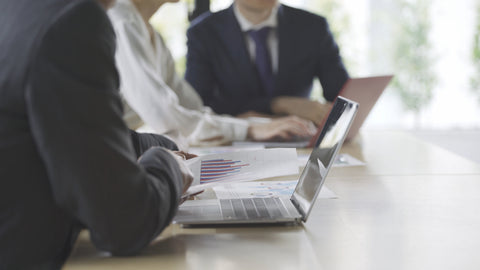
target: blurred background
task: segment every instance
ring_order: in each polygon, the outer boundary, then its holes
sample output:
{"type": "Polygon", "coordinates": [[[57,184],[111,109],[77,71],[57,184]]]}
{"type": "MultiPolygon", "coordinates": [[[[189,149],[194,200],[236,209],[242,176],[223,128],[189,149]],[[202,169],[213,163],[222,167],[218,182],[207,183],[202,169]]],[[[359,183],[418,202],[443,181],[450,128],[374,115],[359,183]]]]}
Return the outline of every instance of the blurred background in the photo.
{"type": "MultiPolygon", "coordinates": [[[[480,154],[470,157],[468,152],[480,152],[480,101],[480,0],[465,0],[457,1],[435,0],[280,0],[281,3],[305,9],[326,17],[339,45],[342,57],[351,77],[357,77],[390,74],[395,74],[395,78],[372,111],[363,128],[377,130],[389,129],[404,130],[454,151],[466,152],[466,156],[480,163],[480,154]]],[[[183,74],[185,67],[186,43],[186,30],[189,24],[187,15],[193,8],[193,0],[164,5],[151,20],[152,25],[162,33],[176,60],[178,71],[183,74]]],[[[210,9],[216,11],[230,6],[233,0],[211,0],[210,9]]],[[[311,98],[319,98],[321,91],[317,82],[311,98]]]]}

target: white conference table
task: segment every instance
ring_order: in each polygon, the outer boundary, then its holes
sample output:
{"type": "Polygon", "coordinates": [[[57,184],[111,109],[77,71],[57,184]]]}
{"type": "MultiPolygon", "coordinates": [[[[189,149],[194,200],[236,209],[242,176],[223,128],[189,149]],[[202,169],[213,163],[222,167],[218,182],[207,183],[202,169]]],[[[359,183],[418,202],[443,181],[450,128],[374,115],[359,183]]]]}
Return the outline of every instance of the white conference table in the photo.
{"type": "Polygon", "coordinates": [[[308,221],[301,226],[289,227],[210,228],[196,229],[185,229],[175,225],[169,226],[154,243],[137,256],[120,258],[97,251],[89,241],[87,232],[82,233],[77,242],[75,250],[63,269],[218,269],[225,270],[250,269],[333,269],[337,270],[408,269],[480,269],[480,196],[480,166],[461,157],[400,132],[365,132],[362,137],[343,147],[342,151],[365,161],[367,165],[361,167],[333,168],[325,184],[339,197],[335,199],[318,199],[308,221]]]}

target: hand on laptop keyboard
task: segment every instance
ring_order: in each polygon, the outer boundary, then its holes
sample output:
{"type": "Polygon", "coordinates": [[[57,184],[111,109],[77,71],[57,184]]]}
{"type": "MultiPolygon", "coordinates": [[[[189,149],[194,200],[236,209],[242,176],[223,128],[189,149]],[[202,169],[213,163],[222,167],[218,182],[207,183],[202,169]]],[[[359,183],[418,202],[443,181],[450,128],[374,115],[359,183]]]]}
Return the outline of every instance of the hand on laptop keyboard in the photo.
{"type": "Polygon", "coordinates": [[[313,121],[317,125],[321,125],[325,117],[327,116],[331,109],[332,105],[331,103],[321,103],[317,101],[306,99],[308,98],[297,97],[283,96],[273,99],[271,107],[272,111],[276,114],[280,114],[295,115],[300,117],[306,119],[313,121]]]}
{"type": "Polygon", "coordinates": [[[300,118],[295,116],[289,116],[287,117],[283,117],[272,120],[270,123],[264,124],[253,124],[249,127],[247,135],[249,140],[260,141],[283,140],[287,141],[295,137],[310,137],[314,135],[316,130],[312,122],[300,118]]]}

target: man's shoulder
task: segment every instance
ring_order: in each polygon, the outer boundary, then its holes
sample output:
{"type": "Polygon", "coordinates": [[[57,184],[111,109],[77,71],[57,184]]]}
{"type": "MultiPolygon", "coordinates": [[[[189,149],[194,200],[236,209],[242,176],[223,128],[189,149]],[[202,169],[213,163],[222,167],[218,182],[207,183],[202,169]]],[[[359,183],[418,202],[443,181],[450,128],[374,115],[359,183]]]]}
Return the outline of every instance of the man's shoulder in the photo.
{"type": "MultiPolygon", "coordinates": [[[[114,31],[109,19],[104,9],[94,0],[80,0],[78,1],[73,1],[60,10],[52,20],[44,33],[38,36],[36,43],[35,48],[32,52],[30,59],[31,64],[36,68],[53,65],[60,68],[72,78],[79,78],[79,80],[89,80],[90,82],[103,83],[116,86],[117,80],[114,68],[114,56],[116,44],[114,31]]],[[[31,73],[32,79],[38,79],[34,73],[31,73]]],[[[106,85],[105,90],[111,87],[106,85]]]]}
{"type": "Polygon", "coordinates": [[[29,29],[32,39],[35,44],[39,44],[45,41],[45,36],[53,32],[71,33],[71,36],[75,35],[77,39],[82,37],[79,32],[80,29],[84,29],[80,32],[85,32],[98,30],[98,25],[109,26],[110,22],[104,10],[96,0],[80,0],[76,1],[60,0],[47,0],[35,2],[32,6],[27,8],[24,12],[20,11],[18,15],[22,14],[22,24],[34,26],[29,29]],[[33,14],[33,16],[28,16],[28,14],[33,14]]]}
{"type": "Polygon", "coordinates": [[[300,23],[319,24],[325,24],[326,22],[326,18],[322,16],[306,10],[293,7],[283,4],[282,4],[279,9],[279,17],[285,19],[292,20],[292,22],[300,23]]]}
{"type": "MultiPolygon", "coordinates": [[[[96,0],[79,0],[75,1],[59,0],[48,0],[46,1],[39,1],[34,8],[35,13],[45,20],[45,25],[50,25],[49,22],[54,23],[60,19],[66,17],[71,17],[76,15],[80,15],[77,17],[82,17],[85,22],[89,21],[97,17],[106,17],[105,11],[96,0]]],[[[24,19],[28,21],[30,19],[24,19]]]]}
{"type": "Polygon", "coordinates": [[[96,24],[100,22],[104,24],[110,22],[106,13],[104,9],[99,5],[97,1],[87,0],[82,0],[78,1],[72,1],[69,5],[65,5],[65,7],[57,14],[55,22],[75,22],[71,24],[70,23],[69,27],[76,28],[87,28],[92,27],[92,24],[96,24]]]}
{"type": "Polygon", "coordinates": [[[60,45],[54,45],[60,41],[59,35],[52,35],[52,33],[67,33],[72,42],[76,41],[81,38],[77,31],[80,28],[89,28],[85,23],[101,16],[102,9],[95,0],[79,0],[75,1],[67,0],[44,0],[40,1],[22,0],[2,0],[0,3],[0,10],[2,10],[2,16],[0,16],[0,31],[4,39],[0,43],[1,48],[0,57],[11,64],[6,67],[0,68],[1,73],[3,68],[13,70],[17,70],[17,75],[20,76],[20,69],[24,74],[28,67],[32,64],[32,60],[36,59],[40,52],[39,51],[46,42],[60,52],[64,48],[60,45]],[[72,15],[76,18],[72,21],[72,15]]]}
{"type": "Polygon", "coordinates": [[[208,28],[210,28],[217,25],[221,25],[222,21],[224,24],[228,18],[228,17],[233,15],[233,12],[232,7],[231,7],[215,12],[206,12],[202,14],[191,22],[191,24],[189,30],[194,31],[197,29],[208,28]]]}
{"type": "MultiPolygon", "coordinates": [[[[102,8],[99,5],[96,0],[80,0],[76,1],[62,0],[45,0],[39,1],[17,0],[6,0],[0,2],[0,9],[6,14],[2,14],[2,18],[0,21],[5,28],[9,25],[17,25],[18,27],[11,29],[5,29],[9,32],[14,33],[19,29],[25,28],[29,31],[28,33],[38,39],[42,31],[45,31],[51,27],[58,19],[63,17],[67,14],[82,12],[87,11],[87,15],[95,15],[94,13],[100,14],[102,8]],[[28,26],[28,28],[24,27],[22,26],[28,26]]],[[[86,22],[91,17],[87,17],[86,22]]]]}
{"type": "Polygon", "coordinates": [[[38,53],[50,53],[59,57],[67,57],[70,59],[79,57],[89,50],[100,51],[107,51],[113,53],[115,49],[115,36],[113,28],[109,19],[104,9],[94,0],[81,0],[72,2],[62,7],[49,24],[44,34],[39,35],[38,42],[39,48],[43,49],[38,53]],[[60,48],[62,50],[55,51],[60,48]]]}

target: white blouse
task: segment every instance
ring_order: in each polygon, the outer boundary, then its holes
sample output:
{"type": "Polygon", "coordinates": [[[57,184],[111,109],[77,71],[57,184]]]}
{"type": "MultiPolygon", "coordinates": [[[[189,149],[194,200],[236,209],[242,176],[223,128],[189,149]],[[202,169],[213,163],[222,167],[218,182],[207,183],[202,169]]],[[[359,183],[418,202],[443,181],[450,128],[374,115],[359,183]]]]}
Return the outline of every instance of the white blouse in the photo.
{"type": "Polygon", "coordinates": [[[190,85],[176,74],[173,58],[159,33],[154,33],[154,46],[150,40],[150,34],[140,14],[130,0],[117,0],[116,4],[108,12],[117,36],[117,44],[116,61],[120,76],[120,91],[126,103],[124,117],[130,128],[137,128],[139,123],[134,120],[137,114],[142,120],[156,132],[163,134],[174,133],[180,133],[192,145],[213,144],[219,144],[236,140],[246,140],[248,125],[247,121],[228,116],[215,115],[210,108],[204,106],[200,97],[190,85]]]}

